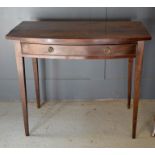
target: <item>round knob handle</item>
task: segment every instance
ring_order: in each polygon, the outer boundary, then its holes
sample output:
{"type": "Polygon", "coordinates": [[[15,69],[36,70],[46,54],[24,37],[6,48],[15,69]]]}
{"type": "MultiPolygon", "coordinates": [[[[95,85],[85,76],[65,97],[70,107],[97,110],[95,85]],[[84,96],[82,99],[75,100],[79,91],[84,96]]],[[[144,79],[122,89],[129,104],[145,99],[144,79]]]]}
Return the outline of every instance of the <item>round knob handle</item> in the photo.
{"type": "Polygon", "coordinates": [[[54,50],[54,48],[53,47],[49,47],[48,50],[48,52],[52,53],[54,50]]]}
{"type": "Polygon", "coordinates": [[[110,47],[106,47],[104,50],[105,54],[110,54],[111,52],[111,48],[110,47]]]}

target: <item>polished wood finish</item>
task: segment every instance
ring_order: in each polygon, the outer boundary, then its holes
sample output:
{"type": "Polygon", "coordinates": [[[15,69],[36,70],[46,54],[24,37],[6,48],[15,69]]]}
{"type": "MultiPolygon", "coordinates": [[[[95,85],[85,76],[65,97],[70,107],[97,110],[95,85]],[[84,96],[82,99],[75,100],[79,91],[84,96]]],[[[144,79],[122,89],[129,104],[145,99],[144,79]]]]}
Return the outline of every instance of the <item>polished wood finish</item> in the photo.
{"type": "Polygon", "coordinates": [[[7,36],[8,39],[19,40],[23,42],[51,44],[96,44],[117,44],[120,42],[135,42],[141,40],[146,40],[151,39],[151,38],[147,31],[141,22],[133,21],[25,21],[20,24],[13,29],[7,36]]]}
{"type": "Polygon", "coordinates": [[[36,98],[37,103],[37,107],[40,108],[40,96],[39,83],[39,77],[38,64],[38,59],[36,58],[32,58],[33,71],[34,75],[35,88],[36,98]]]}
{"type": "Polygon", "coordinates": [[[133,62],[133,58],[129,58],[128,61],[128,104],[127,105],[128,109],[130,109],[131,101],[131,97],[132,83],[132,76],[133,62]]]}
{"type": "Polygon", "coordinates": [[[26,85],[24,69],[24,58],[27,57],[33,58],[33,65],[35,81],[35,86],[37,101],[37,105],[40,106],[39,84],[38,67],[37,62],[37,58],[58,59],[101,59],[124,58],[128,58],[128,108],[130,107],[131,95],[132,72],[133,60],[136,56],[135,74],[134,91],[133,116],[133,120],[132,137],[135,138],[136,136],[137,117],[138,111],[138,106],[140,91],[140,84],[142,65],[143,56],[144,48],[144,40],[151,40],[151,37],[141,22],[133,21],[33,21],[29,22],[23,22],[17,26],[5,36],[8,39],[17,40],[16,47],[16,58],[19,77],[20,87],[23,109],[24,120],[25,130],[26,135],[29,135],[28,120],[27,102],[26,93],[26,85]]]}
{"type": "Polygon", "coordinates": [[[69,56],[88,57],[90,58],[94,56],[99,58],[100,59],[104,58],[104,57],[108,58],[112,58],[127,57],[134,57],[136,52],[136,44],[132,44],[116,45],[96,45],[90,46],[92,45],[75,46],[71,46],[55,45],[51,45],[33,44],[28,44],[23,43],[22,46],[23,51],[22,49],[23,54],[28,55],[39,55],[58,56],[65,56],[69,58],[69,56]]]}
{"type": "Polygon", "coordinates": [[[136,138],[136,133],[137,121],[138,107],[140,92],[140,83],[141,79],[142,65],[143,60],[144,48],[144,41],[139,41],[138,43],[136,56],[135,71],[134,87],[134,97],[133,112],[133,118],[132,133],[132,138],[136,138]]]}
{"type": "Polygon", "coordinates": [[[17,69],[19,77],[19,82],[20,92],[22,103],[23,114],[24,122],[25,132],[26,136],[29,136],[29,131],[28,116],[27,98],[26,84],[25,73],[25,67],[24,58],[22,56],[21,51],[22,51],[20,42],[18,41],[16,41],[15,46],[16,53],[16,57],[17,69]]]}

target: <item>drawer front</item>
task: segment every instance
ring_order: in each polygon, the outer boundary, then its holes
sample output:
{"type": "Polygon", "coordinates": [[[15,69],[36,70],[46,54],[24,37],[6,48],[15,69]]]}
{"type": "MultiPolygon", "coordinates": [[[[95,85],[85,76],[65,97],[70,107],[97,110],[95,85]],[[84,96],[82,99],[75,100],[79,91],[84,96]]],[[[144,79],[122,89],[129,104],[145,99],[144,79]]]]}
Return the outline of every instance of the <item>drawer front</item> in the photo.
{"type": "Polygon", "coordinates": [[[36,55],[41,55],[66,56],[105,56],[109,57],[126,56],[130,56],[135,55],[136,49],[136,44],[132,44],[116,45],[87,45],[81,46],[63,45],[52,45],[34,44],[30,44],[22,43],[22,50],[23,54],[36,55]]]}

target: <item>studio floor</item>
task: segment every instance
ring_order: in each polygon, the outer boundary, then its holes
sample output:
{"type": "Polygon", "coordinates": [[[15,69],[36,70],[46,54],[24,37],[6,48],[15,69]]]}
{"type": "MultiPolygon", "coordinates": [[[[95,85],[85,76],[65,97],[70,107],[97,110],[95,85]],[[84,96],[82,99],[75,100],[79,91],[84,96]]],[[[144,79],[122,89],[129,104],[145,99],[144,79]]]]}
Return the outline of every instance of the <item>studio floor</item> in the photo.
{"type": "Polygon", "coordinates": [[[24,134],[23,122],[21,106],[21,102],[0,102],[0,147],[94,147],[151,147],[155,147],[155,137],[150,137],[153,129],[153,119],[155,115],[155,100],[141,100],[139,107],[138,123],[137,134],[137,139],[131,139],[132,107],[129,111],[126,106],[126,100],[105,100],[103,101],[70,101],[50,102],[43,104],[41,108],[39,109],[36,108],[35,103],[29,103],[29,113],[30,135],[28,138],[24,134]]]}

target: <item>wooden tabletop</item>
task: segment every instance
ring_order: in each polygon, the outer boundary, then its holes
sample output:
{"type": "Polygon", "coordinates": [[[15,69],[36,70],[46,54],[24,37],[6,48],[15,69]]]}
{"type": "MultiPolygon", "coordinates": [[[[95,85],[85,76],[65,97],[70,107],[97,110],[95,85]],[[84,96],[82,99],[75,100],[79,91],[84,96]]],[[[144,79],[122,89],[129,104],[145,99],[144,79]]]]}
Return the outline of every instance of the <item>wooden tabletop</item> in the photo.
{"type": "Polygon", "coordinates": [[[54,39],[59,40],[63,39],[63,40],[67,39],[80,40],[92,40],[97,39],[95,40],[117,41],[115,40],[131,41],[150,40],[151,38],[150,34],[147,31],[145,27],[141,22],[135,21],[25,21],[18,25],[6,35],[7,40],[8,39],[15,40],[34,39],[54,39]]]}

